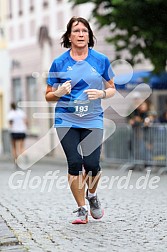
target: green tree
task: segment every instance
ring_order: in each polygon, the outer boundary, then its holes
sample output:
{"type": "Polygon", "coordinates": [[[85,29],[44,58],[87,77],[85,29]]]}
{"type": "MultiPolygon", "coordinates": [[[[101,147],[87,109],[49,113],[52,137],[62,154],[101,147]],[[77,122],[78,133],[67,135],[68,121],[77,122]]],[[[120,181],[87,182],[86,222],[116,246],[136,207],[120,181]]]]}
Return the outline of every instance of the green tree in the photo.
{"type": "Polygon", "coordinates": [[[73,5],[83,4],[89,2],[94,3],[94,8],[92,13],[92,17],[94,17],[99,28],[106,26],[109,27],[111,32],[106,39],[110,43],[114,44],[116,51],[116,58],[121,58],[121,52],[125,49],[129,51],[130,55],[127,59],[132,65],[142,61],[141,52],[145,58],[150,60],[154,67],[154,71],[158,73],[165,71],[167,55],[167,1],[165,0],[103,0],[105,1],[97,0],[69,0],[75,4],[73,5]]]}

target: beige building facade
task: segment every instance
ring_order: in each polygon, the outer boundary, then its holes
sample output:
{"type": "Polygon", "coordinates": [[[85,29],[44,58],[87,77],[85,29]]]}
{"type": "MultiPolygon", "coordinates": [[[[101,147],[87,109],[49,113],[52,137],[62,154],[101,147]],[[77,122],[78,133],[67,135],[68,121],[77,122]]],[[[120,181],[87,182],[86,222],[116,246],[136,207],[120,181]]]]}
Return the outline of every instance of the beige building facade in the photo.
{"type": "MultiPolygon", "coordinates": [[[[58,56],[66,50],[60,46],[60,38],[66,29],[66,25],[72,16],[81,16],[88,19],[91,16],[92,4],[85,4],[74,8],[67,0],[8,0],[6,1],[0,0],[0,62],[3,67],[3,71],[0,70],[0,130],[8,128],[6,116],[12,101],[17,102],[27,114],[29,123],[28,131],[29,135],[27,143],[27,148],[31,148],[36,143],[43,148],[41,156],[49,153],[56,145],[56,137],[48,133],[53,124],[53,119],[52,115],[53,109],[53,105],[49,106],[46,102],[44,97],[46,85],[46,74],[54,58],[58,56]]],[[[107,55],[110,60],[113,61],[114,55],[114,48],[105,42],[105,38],[109,30],[105,29],[98,31],[92,21],[91,26],[97,39],[97,43],[95,49],[107,55]]],[[[142,68],[150,69],[151,66],[146,62],[142,68]]],[[[140,68],[140,64],[137,68],[140,68]]]]}
{"type": "MultiPolygon", "coordinates": [[[[52,111],[53,111],[53,107],[48,105],[44,99],[46,73],[49,69],[52,60],[66,50],[60,46],[60,39],[66,28],[67,23],[72,16],[81,16],[88,19],[91,13],[92,5],[88,4],[73,8],[71,4],[66,0],[11,0],[3,1],[1,0],[1,17],[0,25],[5,27],[5,38],[3,42],[1,38],[1,46],[0,51],[2,64],[4,64],[5,73],[3,75],[3,79],[1,84],[0,95],[1,112],[0,125],[1,130],[8,128],[8,124],[6,116],[12,101],[17,102],[27,114],[29,123],[29,136],[31,136],[28,147],[46,134],[53,124],[53,118],[49,118],[52,111]],[[4,54],[5,62],[2,56],[2,54],[4,54]],[[2,48],[5,43],[4,49],[2,48]],[[47,115],[49,111],[49,116],[47,115]]],[[[91,24],[98,42],[94,48],[108,55],[108,56],[112,61],[113,49],[104,42],[104,33],[98,32],[96,30],[93,23],[91,24]]],[[[46,143],[45,146],[55,145],[53,138],[50,136],[45,139],[46,143]]],[[[2,72],[0,76],[2,80],[2,72]]]]}

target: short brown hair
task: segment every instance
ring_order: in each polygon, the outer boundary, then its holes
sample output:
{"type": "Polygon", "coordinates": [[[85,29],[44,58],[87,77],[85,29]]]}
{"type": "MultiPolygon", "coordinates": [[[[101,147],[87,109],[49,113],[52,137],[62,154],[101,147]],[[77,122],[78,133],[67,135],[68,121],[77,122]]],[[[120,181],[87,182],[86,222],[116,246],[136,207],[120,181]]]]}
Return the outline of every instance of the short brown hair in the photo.
{"type": "Polygon", "coordinates": [[[72,17],[68,23],[67,25],[67,29],[65,33],[62,35],[61,40],[62,40],[61,45],[65,47],[66,48],[70,48],[71,46],[71,42],[69,42],[69,37],[71,33],[72,24],[75,22],[76,22],[80,23],[79,22],[83,23],[88,30],[89,34],[89,40],[88,47],[93,47],[95,42],[95,38],[96,39],[90,26],[87,20],[81,17],[72,17]]]}

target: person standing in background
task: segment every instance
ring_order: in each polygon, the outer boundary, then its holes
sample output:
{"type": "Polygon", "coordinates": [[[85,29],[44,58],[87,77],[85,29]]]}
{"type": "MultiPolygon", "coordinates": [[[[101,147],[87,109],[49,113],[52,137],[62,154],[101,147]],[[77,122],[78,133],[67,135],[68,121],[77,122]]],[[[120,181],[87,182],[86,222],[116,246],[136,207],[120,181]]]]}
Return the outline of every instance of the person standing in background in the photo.
{"type": "Polygon", "coordinates": [[[159,119],[160,123],[162,123],[167,124],[167,97],[166,100],[164,104],[161,109],[160,116],[159,114],[159,119]]]}
{"type": "Polygon", "coordinates": [[[27,128],[27,119],[26,115],[24,111],[18,108],[14,102],[12,102],[11,105],[11,110],[10,110],[7,118],[9,123],[11,140],[12,150],[12,154],[14,161],[15,165],[18,157],[20,155],[24,152],[24,148],[26,136],[27,128]]]}

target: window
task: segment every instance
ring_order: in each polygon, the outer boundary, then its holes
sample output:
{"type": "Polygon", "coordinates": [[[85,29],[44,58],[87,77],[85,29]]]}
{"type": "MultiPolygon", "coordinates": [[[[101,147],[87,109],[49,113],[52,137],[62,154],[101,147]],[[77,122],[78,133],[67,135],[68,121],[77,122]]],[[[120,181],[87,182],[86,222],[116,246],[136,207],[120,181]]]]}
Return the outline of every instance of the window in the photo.
{"type": "Polygon", "coordinates": [[[2,129],[3,125],[3,110],[4,112],[3,107],[3,99],[2,101],[3,97],[1,93],[0,94],[0,129],[2,129]]]}
{"type": "Polygon", "coordinates": [[[8,0],[8,11],[9,15],[8,16],[10,20],[12,17],[12,0],[8,0]]]}
{"type": "MultiPolygon", "coordinates": [[[[26,100],[29,101],[30,101],[35,103],[37,100],[37,86],[36,79],[31,76],[28,76],[26,79],[26,85],[27,89],[26,91],[27,95],[26,100]]],[[[27,111],[29,126],[31,132],[33,132],[36,127],[37,127],[36,123],[37,123],[35,119],[34,121],[33,114],[37,112],[37,109],[35,105],[33,106],[31,106],[27,107],[27,111]]]]}
{"type": "Polygon", "coordinates": [[[19,27],[19,38],[22,39],[24,38],[24,28],[23,24],[20,24],[19,27]]]}
{"type": "Polygon", "coordinates": [[[43,3],[43,7],[46,8],[48,7],[48,1],[44,0],[43,3]]]}
{"type": "Polygon", "coordinates": [[[49,18],[50,17],[47,16],[43,17],[43,22],[44,26],[48,27],[49,25],[49,18]]]}
{"type": "Polygon", "coordinates": [[[16,103],[22,100],[22,96],[21,83],[21,79],[19,78],[13,78],[12,81],[12,92],[13,90],[12,94],[12,98],[13,102],[17,102],[16,103]]]}
{"type": "Polygon", "coordinates": [[[64,29],[64,15],[62,11],[61,11],[59,12],[58,12],[56,16],[57,16],[57,25],[58,29],[64,29]]]}
{"type": "Polygon", "coordinates": [[[15,28],[11,27],[9,29],[9,40],[12,41],[14,40],[14,29],[15,28]]]}
{"type": "Polygon", "coordinates": [[[29,32],[31,37],[33,37],[35,34],[35,28],[36,30],[35,24],[35,20],[31,20],[29,26],[30,24],[29,28],[29,32]]]}
{"type": "Polygon", "coordinates": [[[23,13],[23,8],[22,3],[23,5],[23,0],[18,0],[19,11],[18,15],[19,14],[20,17],[23,13]]]}
{"type": "Polygon", "coordinates": [[[37,89],[36,83],[36,79],[34,77],[30,76],[29,75],[26,79],[27,87],[27,100],[34,101],[36,101],[36,90],[37,92],[36,87],[37,89]]]}
{"type": "Polygon", "coordinates": [[[33,12],[34,10],[34,0],[30,0],[30,12],[33,12]]]}

